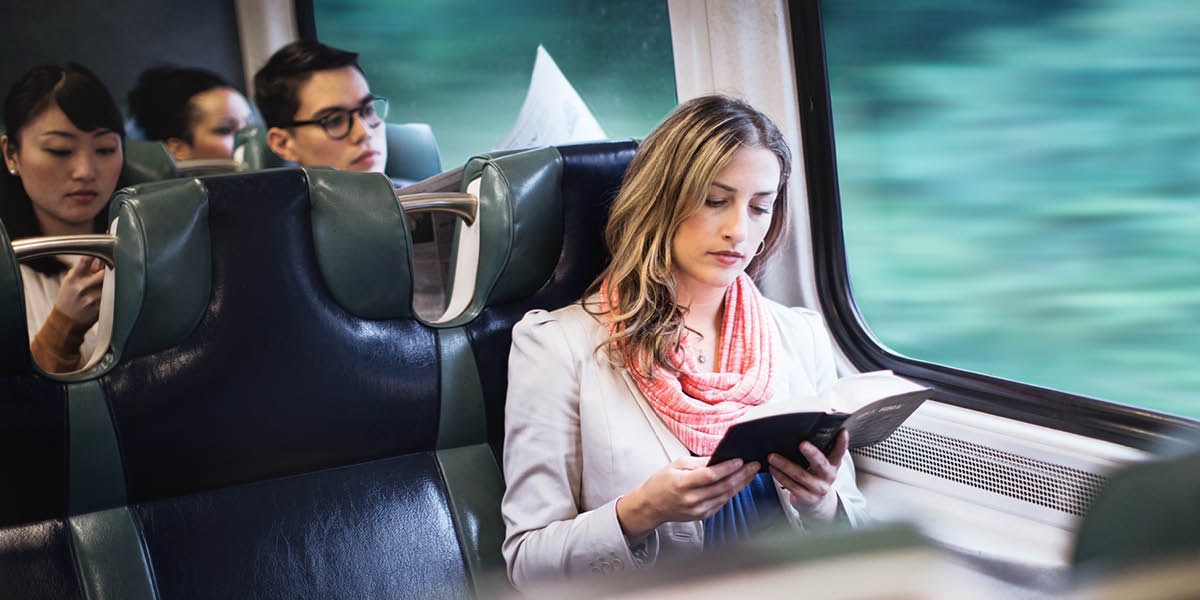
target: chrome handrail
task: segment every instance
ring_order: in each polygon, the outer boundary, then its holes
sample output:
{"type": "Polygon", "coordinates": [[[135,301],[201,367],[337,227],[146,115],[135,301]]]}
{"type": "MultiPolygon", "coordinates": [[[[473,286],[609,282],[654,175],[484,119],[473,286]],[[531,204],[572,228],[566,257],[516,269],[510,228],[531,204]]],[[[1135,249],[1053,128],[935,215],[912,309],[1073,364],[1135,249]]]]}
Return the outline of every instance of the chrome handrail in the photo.
{"type": "Polygon", "coordinates": [[[245,164],[235,159],[185,159],[176,161],[176,170],[180,175],[189,176],[201,176],[240,172],[245,170],[245,164]]]}
{"type": "Polygon", "coordinates": [[[472,225],[477,217],[479,206],[479,200],[475,195],[464,193],[432,192],[434,193],[397,194],[397,200],[403,210],[407,213],[434,212],[447,212],[461,217],[467,225],[472,225]]]}
{"type": "Polygon", "coordinates": [[[111,268],[114,266],[114,257],[116,245],[116,237],[108,234],[88,234],[84,235],[50,236],[16,240],[12,242],[12,251],[19,262],[25,262],[42,257],[62,254],[73,255],[83,255],[98,258],[111,268]]]}
{"type": "MultiPolygon", "coordinates": [[[[100,259],[110,268],[114,266],[114,257],[116,245],[116,237],[108,234],[89,234],[85,235],[51,236],[21,239],[12,242],[12,248],[15,256],[20,263],[43,257],[62,254],[91,256],[100,259]]],[[[397,194],[397,201],[406,213],[435,212],[447,212],[462,218],[467,225],[473,224],[477,215],[479,204],[478,198],[472,194],[460,193],[420,193],[416,194],[397,194]]]]}

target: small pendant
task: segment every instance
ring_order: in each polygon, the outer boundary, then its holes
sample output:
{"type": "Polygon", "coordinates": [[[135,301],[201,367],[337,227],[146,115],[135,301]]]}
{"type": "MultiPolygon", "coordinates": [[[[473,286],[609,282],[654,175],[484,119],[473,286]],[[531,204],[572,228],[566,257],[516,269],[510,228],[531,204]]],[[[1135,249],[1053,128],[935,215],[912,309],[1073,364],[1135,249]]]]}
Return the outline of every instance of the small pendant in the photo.
{"type": "Polygon", "coordinates": [[[697,358],[698,362],[702,364],[706,363],[706,357],[702,354],[701,354],[697,356],[697,358]]]}

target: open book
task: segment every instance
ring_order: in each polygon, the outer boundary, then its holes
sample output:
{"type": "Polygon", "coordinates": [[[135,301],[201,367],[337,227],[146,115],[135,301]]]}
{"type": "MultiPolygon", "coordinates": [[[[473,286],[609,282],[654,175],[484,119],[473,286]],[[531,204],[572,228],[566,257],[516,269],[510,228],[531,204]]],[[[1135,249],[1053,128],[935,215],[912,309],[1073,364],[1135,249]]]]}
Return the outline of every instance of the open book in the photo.
{"type": "Polygon", "coordinates": [[[767,469],[767,454],[777,453],[806,468],[808,463],[799,450],[801,441],[808,441],[827,454],[833,450],[838,432],[845,428],[849,434],[850,448],[870,446],[887,438],[932,394],[932,390],[886,371],[877,371],[849,376],[838,380],[822,400],[835,409],[827,412],[790,412],[746,420],[731,426],[718,445],[709,461],[710,465],[740,457],[746,462],[758,461],[765,473],[767,469]]]}

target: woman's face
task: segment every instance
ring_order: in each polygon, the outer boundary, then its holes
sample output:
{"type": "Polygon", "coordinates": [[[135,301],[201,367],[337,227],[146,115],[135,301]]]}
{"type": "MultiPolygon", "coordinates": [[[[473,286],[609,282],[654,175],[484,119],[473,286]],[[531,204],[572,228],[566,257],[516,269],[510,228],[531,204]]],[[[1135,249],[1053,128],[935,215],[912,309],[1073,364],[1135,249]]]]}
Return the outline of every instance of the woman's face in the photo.
{"type": "Polygon", "coordinates": [[[47,109],[31,120],[15,134],[18,145],[6,136],[3,143],[3,152],[7,168],[18,175],[25,191],[32,201],[33,210],[44,235],[62,235],[92,233],[93,221],[109,200],[115,189],[123,162],[122,140],[116,132],[103,128],[88,132],[78,129],[56,104],[51,104],[47,109]]]}
{"type": "Polygon", "coordinates": [[[189,109],[192,115],[191,128],[192,144],[180,140],[170,140],[167,145],[176,160],[199,159],[227,159],[233,156],[235,133],[250,124],[251,112],[248,102],[238,91],[230,88],[213,88],[193,96],[189,102],[189,109]]]}
{"type": "Polygon", "coordinates": [[[770,226],[780,178],[780,165],[774,153],[762,147],[740,147],[734,154],[728,164],[717,173],[701,207],[680,225],[672,241],[671,249],[679,303],[685,306],[695,300],[719,298],[754,257],[770,226]]]}

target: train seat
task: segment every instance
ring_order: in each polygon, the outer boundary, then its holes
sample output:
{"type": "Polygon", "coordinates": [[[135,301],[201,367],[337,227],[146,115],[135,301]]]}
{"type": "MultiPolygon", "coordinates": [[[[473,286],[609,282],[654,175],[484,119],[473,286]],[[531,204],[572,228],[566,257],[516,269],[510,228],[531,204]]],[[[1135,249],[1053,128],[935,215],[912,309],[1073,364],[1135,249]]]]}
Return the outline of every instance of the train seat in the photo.
{"type": "MultiPolygon", "coordinates": [[[[109,515],[87,516],[78,515],[69,491],[76,482],[90,477],[86,443],[98,405],[85,394],[73,393],[78,385],[46,377],[34,365],[28,347],[29,342],[19,270],[7,236],[0,223],[0,480],[4,481],[5,491],[0,497],[0,598],[76,598],[84,596],[86,573],[78,569],[76,558],[86,553],[86,539],[109,515]]],[[[174,164],[164,148],[158,143],[126,141],[123,167],[117,186],[169,178],[175,176],[174,164]]],[[[9,187],[0,185],[0,203],[8,201],[3,192],[9,187]]]]}
{"type": "Polygon", "coordinates": [[[126,139],[124,146],[124,162],[122,171],[118,181],[118,189],[137,184],[174,178],[177,174],[174,161],[170,154],[162,144],[152,141],[126,139]]]}
{"type": "Polygon", "coordinates": [[[4,228],[0,223],[0,478],[5,489],[0,495],[0,598],[76,598],[82,596],[82,585],[77,576],[72,557],[72,532],[68,519],[68,460],[69,432],[67,416],[67,397],[63,384],[48,379],[35,369],[28,347],[24,303],[18,266],[4,228]]]}
{"type": "Polygon", "coordinates": [[[1153,461],[1130,465],[1114,473],[1089,508],[1077,531],[1073,559],[1076,578],[1085,581],[1179,561],[1194,567],[1200,555],[1200,479],[1200,440],[1193,440],[1189,447],[1171,450],[1153,461]]]}
{"type": "Polygon", "coordinates": [[[412,316],[410,240],[390,182],[380,175],[294,168],[157,183],[123,190],[116,198],[116,291],[111,370],[90,383],[107,405],[113,444],[97,453],[113,476],[72,488],[90,514],[113,515],[111,533],[91,538],[80,570],[99,572],[93,592],[114,578],[104,565],[116,564],[132,597],[471,597],[486,578],[485,567],[499,560],[501,475],[482,434],[482,411],[443,398],[439,332],[412,316]]]}
{"type": "Polygon", "coordinates": [[[440,153],[432,128],[426,123],[387,123],[386,128],[388,159],[384,171],[398,185],[405,185],[432,177],[442,171],[440,153]]]}
{"type": "Polygon", "coordinates": [[[578,299],[608,261],[602,238],[609,205],[638,146],[631,140],[541,148],[476,157],[464,169],[462,190],[477,193],[481,204],[476,228],[460,228],[458,236],[472,235],[478,238],[474,243],[456,245],[483,248],[475,262],[455,264],[453,286],[471,286],[469,305],[449,309],[457,316],[446,325],[460,327],[469,342],[477,367],[480,390],[487,412],[488,439],[498,458],[501,454],[508,360],[512,328],[531,308],[557,309],[578,299]]]}
{"type": "MultiPolygon", "coordinates": [[[[431,177],[441,172],[441,161],[436,139],[429,125],[424,123],[386,123],[388,155],[385,172],[398,185],[405,185],[431,177]]],[[[258,170],[292,165],[282,159],[270,150],[266,142],[266,126],[254,125],[243,129],[236,134],[234,158],[244,164],[247,170],[258,170]]]]}

